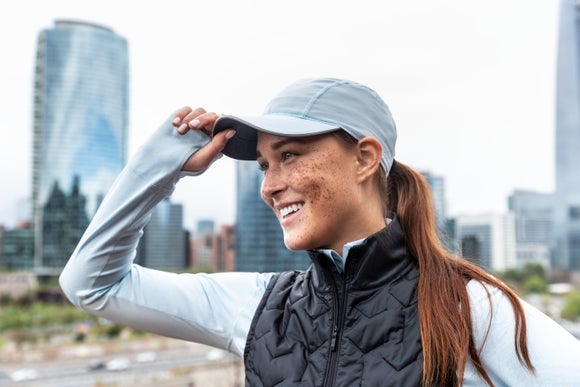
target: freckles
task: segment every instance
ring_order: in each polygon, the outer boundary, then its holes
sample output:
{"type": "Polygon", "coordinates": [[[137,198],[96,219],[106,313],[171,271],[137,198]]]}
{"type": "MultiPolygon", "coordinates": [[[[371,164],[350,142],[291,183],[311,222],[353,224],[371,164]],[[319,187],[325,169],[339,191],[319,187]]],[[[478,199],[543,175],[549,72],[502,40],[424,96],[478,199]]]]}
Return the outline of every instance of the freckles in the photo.
{"type": "Polygon", "coordinates": [[[334,194],[337,189],[341,189],[335,185],[340,184],[340,182],[336,177],[340,176],[343,172],[338,164],[332,161],[333,159],[332,154],[330,154],[325,156],[325,160],[318,163],[315,167],[318,170],[326,170],[327,172],[321,175],[317,181],[315,189],[318,199],[321,199],[332,205],[334,201],[334,194]]]}
{"type": "MultiPolygon", "coordinates": [[[[326,205],[333,206],[335,191],[341,188],[335,186],[341,184],[339,179],[335,179],[344,172],[336,161],[335,155],[331,152],[321,152],[316,159],[311,159],[307,165],[302,165],[296,169],[293,180],[296,186],[308,191],[309,202],[323,203],[326,205]]],[[[327,210],[324,216],[331,216],[327,210]]]]}

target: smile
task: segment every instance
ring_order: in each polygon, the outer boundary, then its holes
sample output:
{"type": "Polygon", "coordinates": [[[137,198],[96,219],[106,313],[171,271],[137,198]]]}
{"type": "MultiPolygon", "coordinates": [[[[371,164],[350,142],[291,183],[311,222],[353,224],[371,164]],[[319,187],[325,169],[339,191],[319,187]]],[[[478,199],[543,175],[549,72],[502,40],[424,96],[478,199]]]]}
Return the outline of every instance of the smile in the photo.
{"type": "Polygon", "coordinates": [[[282,217],[285,217],[292,213],[296,212],[302,208],[303,208],[303,204],[301,203],[296,203],[298,204],[293,204],[286,207],[280,209],[280,213],[282,217]]]}

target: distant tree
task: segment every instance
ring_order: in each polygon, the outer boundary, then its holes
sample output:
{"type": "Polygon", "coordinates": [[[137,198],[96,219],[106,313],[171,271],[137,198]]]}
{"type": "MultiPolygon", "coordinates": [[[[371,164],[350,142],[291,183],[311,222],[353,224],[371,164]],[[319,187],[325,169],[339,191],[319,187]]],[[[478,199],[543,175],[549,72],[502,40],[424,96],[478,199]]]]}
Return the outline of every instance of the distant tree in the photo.
{"type": "Polygon", "coordinates": [[[561,311],[561,317],[570,320],[577,320],[580,316],[580,292],[576,291],[577,292],[572,292],[567,295],[564,300],[564,305],[561,311]]]}
{"type": "Polygon", "coordinates": [[[524,280],[523,286],[526,292],[531,293],[546,293],[548,289],[548,286],[546,281],[538,275],[534,273],[534,275],[529,276],[524,280]]]}
{"type": "Polygon", "coordinates": [[[517,269],[507,269],[507,270],[501,273],[500,274],[501,278],[505,280],[516,282],[518,282],[518,283],[522,281],[522,271],[517,269]]]}
{"type": "Polygon", "coordinates": [[[10,305],[13,301],[12,297],[10,293],[4,293],[0,294],[0,306],[6,306],[10,305]]]}
{"type": "Polygon", "coordinates": [[[540,278],[541,279],[545,280],[546,276],[544,267],[542,265],[535,263],[528,263],[523,267],[522,272],[522,277],[524,280],[531,277],[536,276],[540,278]]]}
{"type": "Polygon", "coordinates": [[[530,263],[520,269],[508,269],[505,271],[497,274],[500,278],[510,285],[513,289],[521,289],[522,291],[529,292],[545,293],[547,290],[547,282],[545,270],[541,265],[534,263],[530,263]]]}

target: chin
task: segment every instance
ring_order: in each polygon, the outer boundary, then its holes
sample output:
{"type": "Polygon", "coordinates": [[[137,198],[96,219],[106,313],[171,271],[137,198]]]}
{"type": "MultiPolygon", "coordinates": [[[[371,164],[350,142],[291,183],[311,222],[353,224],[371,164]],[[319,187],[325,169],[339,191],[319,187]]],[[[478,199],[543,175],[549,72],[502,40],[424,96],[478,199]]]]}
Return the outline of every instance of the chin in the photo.
{"type": "Polygon", "coordinates": [[[308,250],[313,249],[313,247],[307,243],[299,241],[296,240],[291,238],[285,237],[284,239],[284,243],[287,249],[294,251],[304,250],[308,250]]]}

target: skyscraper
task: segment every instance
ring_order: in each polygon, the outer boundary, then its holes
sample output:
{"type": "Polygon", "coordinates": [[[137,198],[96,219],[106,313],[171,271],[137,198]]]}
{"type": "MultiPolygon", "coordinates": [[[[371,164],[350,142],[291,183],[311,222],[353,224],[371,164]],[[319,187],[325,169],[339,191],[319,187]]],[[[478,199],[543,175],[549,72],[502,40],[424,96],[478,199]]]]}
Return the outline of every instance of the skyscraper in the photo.
{"type": "Polygon", "coordinates": [[[554,195],[550,193],[544,193],[531,191],[517,190],[509,196],[508,203],[509,210],[514,214],[515,224],[516,245],[517,267],[523,267],[529,263],[539,263],[547,269],[551,268],[551,260],[554,243],[554,228],[553,224],[554,214],[554,195]]]}
{"type": "Polygon", "coordinates": [[[555,162],[556,172],[555,213],[554,222],[556,242],[555,261],[555,266],[566,269],[580,270],[580,174],[579,170],[580,162],[580,0],[562,0],[560,12],[557,69],[556,112],[556,158],[555,162]]]}
{"type": "Polygon", "coordinates": [[[497,215],[493,214],[483,215],[461,216],[457,217],[455,223],[456,229],[455,234],[463,255],[485,269],[491,271],[500,271],[517,267],[516,257],[515,226],[513,213],[508,213],[504,215],[497,215]]]}
{"type": "Polygon", "coordinates": [[[249,271],[270,272],[294,269],[303,269],[309,266],[310,260],[304,251],[291,251],[286,248],[283,241],[283,233],[279,223],[274,213],[263,201],[260,196],[260,188],[263,175],[259,170],[256,161],[237,161],[237,209],[235,233],[235,263],[237,271],[249,271]]]}
{"type": "Polygon", "coordinates": [[[430,187],[432,194],[434,207],[436,215],[436,221],[438,229],[442,232],[445,232],[447,219],[446,203],[445,184],[445,180],[443,176],[436,175],[428,171],[421,171],[421,173],[428,183],[430,187]]]}
{"type": "Polygon", "coordinates": [[[548,246],[552,245],[553,237],[553,211],[554,205],[553,194],[530,191],[517,190],[508,197],[508,207],[510,211],[514,213],[515,219],[516,242],[519,244],[542,244],[548,246]]]}
{"type": "Polygon", "coordinates": [[[190,260],[189,243],[188,244],[189,235],[183,228],[183,205],[171,203],[169,199],[164,199],[156,205],[147,224],[146,225],[136,253],[135,262],[142,265],[150,268],[180,270],[187,268],[190,260]]]}
{"type": "Polygon", "coordinates": [[[102,198],[125,164],[127,143],[128,107],[128,48],[126,40],[107,27],[90,23],[68,20],[57,20],[52,28],[42,30],[38,35],[34,90],[33,167],[32,185],[33,217],[35,233],[35,270],[40,274],[58,272],[64,265],[70,255],[102,198]]]}

